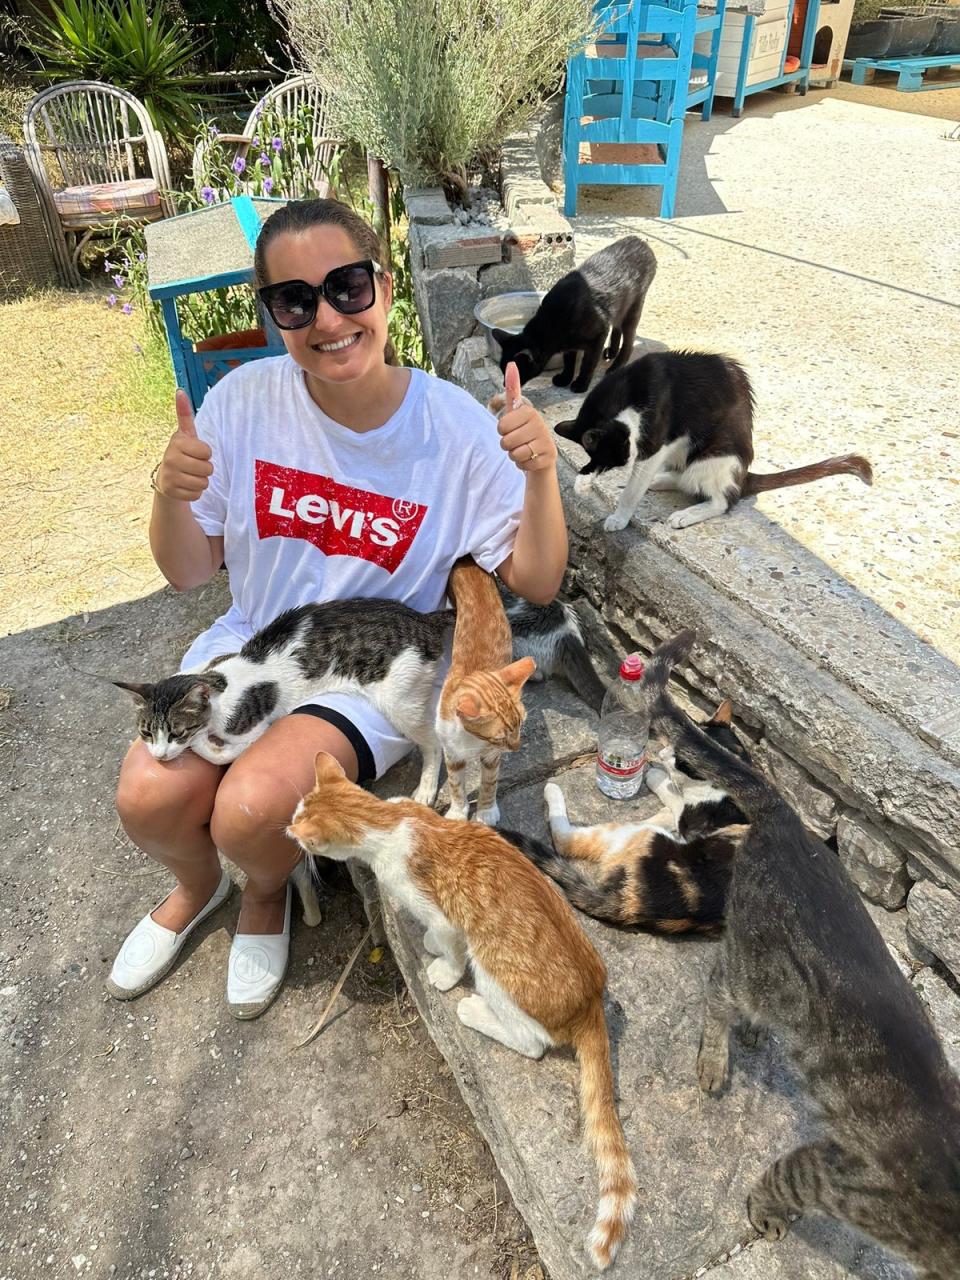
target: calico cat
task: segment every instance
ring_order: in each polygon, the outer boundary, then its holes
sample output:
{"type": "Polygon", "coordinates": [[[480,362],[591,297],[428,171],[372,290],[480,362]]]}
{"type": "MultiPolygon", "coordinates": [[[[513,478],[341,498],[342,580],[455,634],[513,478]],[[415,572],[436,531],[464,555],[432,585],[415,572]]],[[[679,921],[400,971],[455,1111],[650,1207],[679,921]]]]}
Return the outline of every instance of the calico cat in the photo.
{"type": "Polygon", "coordinates": [[[429,981],[443,992],[459,983],[470,960],[478,993],[459,1000],[457,1014],[462,1023],[530,1058],[539,1058],[550,1045],[573,1044],[580,1062],[580,1093],[585,1132],[597,1164],[601,1199],[589,1243],[589,1253],[599,1270],[609,1266],[626,1234],[636,1203],[636,1178],[617,1112],[603,1004],[605,967],[577,922],[569,905],[510,844],[489,827],[441,818],[434,811],[404,798],[388,804],[348,781],[337,761],[323,752],[316,757],[316,786],[297,807],[287,831],[310,855],[361,861],[374,873],[380,886],[425,927],[424,948],[436,957],[426,970],[429,981]]]}
{"type": "Polygon", "coordinates": [[[606,531],[625,529],[646,491],[676,490],[706,500],[669,514],[665,523],[672,529],[682,529],[727,512],[742,497],[840,474],[855,474],[867,485],[872,484],[872,469],[867,459],[855,453],[772,474],[751,474],[754,397],[748,375],[739,363],[723,355],[681,351],[651,352],[603,381],[584,400],[576,419],[556,424],[557,435],[578,442],[590,456],[574,483],[577,494],[588,491],[594,475],[613,469],[627,468],[626,482],[615,511],[603,521],[606,531]]]}
{"type": "Polygon", "coordinates": [[[432,696],[454,614],[446,610],[422,614],[396,601],[359,598],[307,605],[285,611],[245,643],[237,654],[216,658],[200,671],[176,675],[152,684],[113,682],[131,693],[138,705],[138,731],[154,758],[170,761],[187,749],[216,764],[230,764],[277,719],[322,693],[334,691],[362,693],[402,733],[421,748],[424,766],[416,795],[424,804],[434,802],[441,759],[433,722],[432,696]]]}
{"type": "Polygon", "coordinates": [[[501,371],[512,361],[516,363],[522,385],[539,374],[553,355],[563,352],[563,370],[552,378],[554,385],[581,393],[587,390],[602,354],[613,362],[607,372],[620,368],[630,357],[646,294],[656,270],[656,259],[649,245],[639,237],[630,235],[600,249],[576,269],[564,276],[547,292],[535,314],[518,335],[494,328],[493,335],[502,348],[501,371]],[[578,375],[573,377],[578,352],[583,352],[578,375]],[[609,346],[603,351],[610,332],[609,346]]]}
{"type": "Polygon", "coordinates": [[[730,793],[751,822],[734,867],[721,953],[710,981],[697,1069],[701,1089],[715,1093],[728,1075],[730,1029],[738,1019],[774,1028],[794,1059],[821,1114],[824,1135],[776,1160],[750,1192],[746,1208],[752,1225],[770,1241],[788,1233],[791,1216],[813,1207],[850,1223],[907,1259],[925,1280],[955,1280],[960,1274],[960,1087],[915,991],[902,975],[835,854],[805,828],[794,811],[758,771],[712,741],[677,708],[665,691],[669,671],[690,649],[694,634],[685,631],[659,648],[648,667],[639,693],[655,734],[664,737],[707,778],[730,793]]]}
{"type": "Polygon", "coordinates": [[[498,821],[497,786],[502,752],[518,750],[525,711],[521,699],[522,687],[537,665],[528,656],[512,663],[512,633],[495,579],[467,556],[455,564],[448,580],[448,592],[456,613],[450,668],[444,681],[436,717],[436,737],[443,751],[451,797],[448,818],[466,819],[468,811],[464,774],[468,762],[479,759],[482,772],[477,807],[477,820],[492,826],[498,821]]]}
{"type": "Polygon", "coordinates": [[[529,656],[535,661],[537,669],[530,678],[535,681],[559,674],[587,704],[599,712],[607,688],[596,673],[585,645],[580,622],[575,610],[570,604],[556,600],[547,605],[532,604],[501,586],[500,590],[512,632],[514,660],[529,656]]]}
{"type": "MultiPolygon", "coordinates": [[[[678,771],[652,765],[647,774],[647,784],[666,807],[656,815],[640,822],[619,821],[575,829],[568,821],[563,793],[555,783],[548,783],[543,792],[554,849],[513,831],[500,832],[562,888],[570,903],[587,914],[618,925],[641,926],[661,933],[716,932],[723,924],[726,899],[735,856],[748,830],[740,813],[725,794],[678,771]]],[[[729,703],[724,703],[702,729],[709,735],[736,737],[729,728],[729,703]]]]}

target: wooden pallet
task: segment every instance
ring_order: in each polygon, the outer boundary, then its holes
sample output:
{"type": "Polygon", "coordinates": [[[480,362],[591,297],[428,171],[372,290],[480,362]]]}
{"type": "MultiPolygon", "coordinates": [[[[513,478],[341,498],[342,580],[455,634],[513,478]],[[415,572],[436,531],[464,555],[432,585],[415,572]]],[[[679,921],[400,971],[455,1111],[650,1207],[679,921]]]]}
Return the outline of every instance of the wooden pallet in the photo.
{"type": "Polygon", "coordinates": [[[909,92],[960,87],[960,80],[941,80],[928,84],[923,82],[924,73],[931,68],[960,66],[960,52],[952,54],[878,59],[863,57],[854,60],[844,59],[843,68],[852,70],[852,84],[861,85],[868,83],[868,75],[878,70],[898,72],[896,90],[909,92]]]}

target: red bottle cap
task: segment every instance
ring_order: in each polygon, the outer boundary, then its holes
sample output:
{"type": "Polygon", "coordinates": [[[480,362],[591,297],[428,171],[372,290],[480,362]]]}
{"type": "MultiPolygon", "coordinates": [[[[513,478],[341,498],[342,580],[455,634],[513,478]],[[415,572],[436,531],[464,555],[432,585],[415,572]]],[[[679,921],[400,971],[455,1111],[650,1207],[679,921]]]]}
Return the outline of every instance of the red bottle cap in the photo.
{"type": "Polygon", "coordinates": [[[620,675],[623,680],[630,681],[638,681],[642,679],[644,674],[644,665],[640,655],[635,653],[627,656],[622,663],[620,670],[620,675]]]}

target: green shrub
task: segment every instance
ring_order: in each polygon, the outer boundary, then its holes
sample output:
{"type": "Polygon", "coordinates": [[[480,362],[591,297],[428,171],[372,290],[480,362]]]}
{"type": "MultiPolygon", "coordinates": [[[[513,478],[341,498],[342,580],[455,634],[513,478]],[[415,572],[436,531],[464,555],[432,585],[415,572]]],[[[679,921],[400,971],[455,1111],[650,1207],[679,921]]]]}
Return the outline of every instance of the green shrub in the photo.
{"type": "Polygon", "coordinates": [[[585,43],[597,25],[590,0],[352,0],[273,0],[287,22],[294,47],[306,67],[330,89],[334,129],[382,159],[407,184],[441,182],[463,199],[468,168],[497,146],[535,110],[545,91],[555,86],[566,59],[585,43]]]}
{"type": "Polygon", "coordinates": [[[128,91],[145,103],[157,128],[163,133],[192,132],[197,118],[199,78],[188,73],[202,49],[185,28],[167,15],[162,0],[149,4],[147,0],[53,0],[50,17],[38,12],[35,16],[38,31],[32,48],[42,68],[34,77],[43,81],[97,79],[128,91]]]}

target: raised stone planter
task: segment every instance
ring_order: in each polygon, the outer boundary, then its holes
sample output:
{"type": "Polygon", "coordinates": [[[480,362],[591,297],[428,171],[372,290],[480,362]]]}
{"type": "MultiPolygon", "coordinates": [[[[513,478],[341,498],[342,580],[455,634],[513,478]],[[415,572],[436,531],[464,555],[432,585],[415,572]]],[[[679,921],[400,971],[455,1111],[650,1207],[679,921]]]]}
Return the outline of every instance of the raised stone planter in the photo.
{"type": "Polygon", "coordinates": [[[537,126],[510,139],[504,148],[506,177],[502,181],[502,204],[494,192],[488,192],[477,217],[469,218],[464,211],[451,208],[440,188],[405,190],[404,198],[410,225],[411,260],[415,297],[423,328],[426,347],[437,374],[449,377],[458,344],[477,330],[473,310],[480,299],[510,291],[547,289],[574,266],[573,230],[559,211],[556,197],[541,178],[536,152],[537,126]]]}

